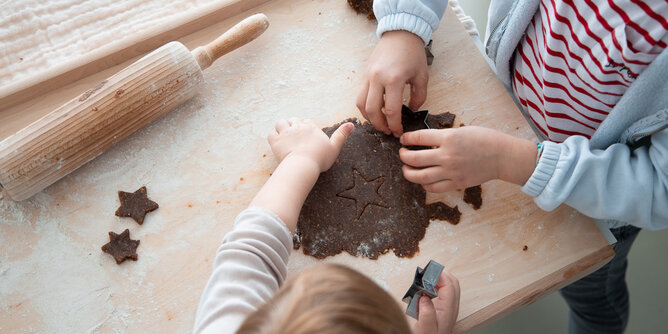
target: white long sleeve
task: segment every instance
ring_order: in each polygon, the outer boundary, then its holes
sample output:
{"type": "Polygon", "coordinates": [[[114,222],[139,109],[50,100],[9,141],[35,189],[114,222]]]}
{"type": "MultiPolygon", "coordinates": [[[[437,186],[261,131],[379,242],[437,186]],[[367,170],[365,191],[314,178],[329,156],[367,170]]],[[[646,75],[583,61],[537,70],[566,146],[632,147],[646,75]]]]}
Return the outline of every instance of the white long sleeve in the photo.
{"type": "Polygon", "coordinates": [[[218,249],[213,266],[213,271],[202,294],[198,308],[193,333],[234,333],[248,316],[272,297],[285,280],[287,273],[287,264],[292,246],[292,237],[286,226],[277,215],[268,210],[258,207],[251,207],[240,213],[235,220],[233,230],[226,234],[221,245],[218,249]]]}

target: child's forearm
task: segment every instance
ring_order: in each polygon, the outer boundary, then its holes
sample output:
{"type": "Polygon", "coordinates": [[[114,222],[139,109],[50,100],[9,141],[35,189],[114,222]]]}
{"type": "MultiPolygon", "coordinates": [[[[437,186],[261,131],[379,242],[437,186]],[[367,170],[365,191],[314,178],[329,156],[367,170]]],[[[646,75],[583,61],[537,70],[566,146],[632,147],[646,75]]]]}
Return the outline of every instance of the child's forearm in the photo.
{"type": "Polygon", "coordinates": [[[287,155],[279,165],[269,179],[264,185],[251,202],[250,206],[257,206],[265,208],[277,214],[283,221],[291,232],[295,230],[300,210],[308,194],[317,181],[320,171],[318,164],[311,159],[297,155],[287,155]]]}

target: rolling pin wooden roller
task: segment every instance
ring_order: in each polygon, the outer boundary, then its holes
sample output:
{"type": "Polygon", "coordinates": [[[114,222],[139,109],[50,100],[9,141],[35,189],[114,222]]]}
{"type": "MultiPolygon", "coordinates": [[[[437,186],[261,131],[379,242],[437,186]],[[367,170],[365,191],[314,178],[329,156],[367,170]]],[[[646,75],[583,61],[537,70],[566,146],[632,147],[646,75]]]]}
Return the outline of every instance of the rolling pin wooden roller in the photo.
{"type": "Polygon", "coordinates": [[[264,14],[256,14],[243,20],[212,42],[204,46],[196,48],[191,52],[180,42],[171,42],[157,49],[48,114],[0,142],[0,184],[11,198],[18,201],[29,198],[96,157],[112,146],[194,96],[198,85],[202,78],[202,71],[208,67],[219,57],[251,41],[263,33],[270,23],[264,14]]]}

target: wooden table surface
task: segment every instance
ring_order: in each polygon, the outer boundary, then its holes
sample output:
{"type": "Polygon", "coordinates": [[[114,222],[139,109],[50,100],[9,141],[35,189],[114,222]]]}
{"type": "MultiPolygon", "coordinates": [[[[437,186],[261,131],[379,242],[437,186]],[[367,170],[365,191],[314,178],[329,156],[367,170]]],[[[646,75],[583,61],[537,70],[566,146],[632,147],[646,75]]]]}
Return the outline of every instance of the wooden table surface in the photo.
{"type": "MultiPolygon", "coordinates": [[[[200,294],[210,274],[214,253],[238,213],[243,210],[276,165],[265,137],[279,118],[299,117],[312,119],[324,127],[349,117],[360,117],[354,102],[368,56],[376,43],[375,23],[351,11],[345,1],[284,0],[267,3],[179,39],[191,48],[206,41],[249,14],[263,11],[272,22],[267,32],[252,43],[223,57],[204,72],[205,79],[196,97],[29,200],[15,203],[5,195],[0,201],[0,332],[190,332],[200,294]],[[133,191],[146,184],[150,198],[160,204],[159,210],[148,214],[143,225],[113,215],[119,204],[117,190],[133,191]],[[119,265],[99,248],[108,241],[107,231],[121,232],[128,227],[133,239],[141,239],[138,262],[127,261],[119,265]]],[[[456,191],[440,195],[428,194],[428,201],[440,200],[460,208],[463,217],[457,226],[437,220],[431,223],[415,258],[397,258],[392,252],[373,260],[341,254],[321,261],[294,250],[289,263],[290,275],[324,261],[348,264],[370,276],[398,300],[409,286],[416,268],[434,258],[460,279],[462,294],[457,331],[474,330],[533,301],[598,268],[613,256],[613,251],[593,221],[565,206],[551,212],[542,211],[516,186],[496,181],[483,184],[483,207],[476,211],[462,201],[462,192],[456,191]]],[[[430,68],[429,97],[424,107],[435,113],[448,111],[458,115],[455,124],[488,126],[521,137],[534,138],[527,124],[456,18],[450,11],[433,37],[435,61],[430,68]]],[[[0,116],[44,113],[121,68],[122,64],[55,90],[20,106],[0,111],[0,116]]]]}

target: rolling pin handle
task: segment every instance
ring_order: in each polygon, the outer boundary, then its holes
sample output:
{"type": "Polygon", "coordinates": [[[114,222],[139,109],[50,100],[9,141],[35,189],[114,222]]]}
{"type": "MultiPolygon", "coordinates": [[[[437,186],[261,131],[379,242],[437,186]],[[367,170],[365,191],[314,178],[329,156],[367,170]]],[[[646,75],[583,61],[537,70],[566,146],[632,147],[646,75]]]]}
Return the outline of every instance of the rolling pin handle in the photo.
{"type": "Polygon", "coordinates": [[[242,46],[260,36],[269,26],[269,21],[265,14],[255,14],[243,20],[235,25],[213,41],[206,45],[195,48],[192,52],[200,67],[203,70],[207,68],[219,57],[237,48],[242,46]]]}

